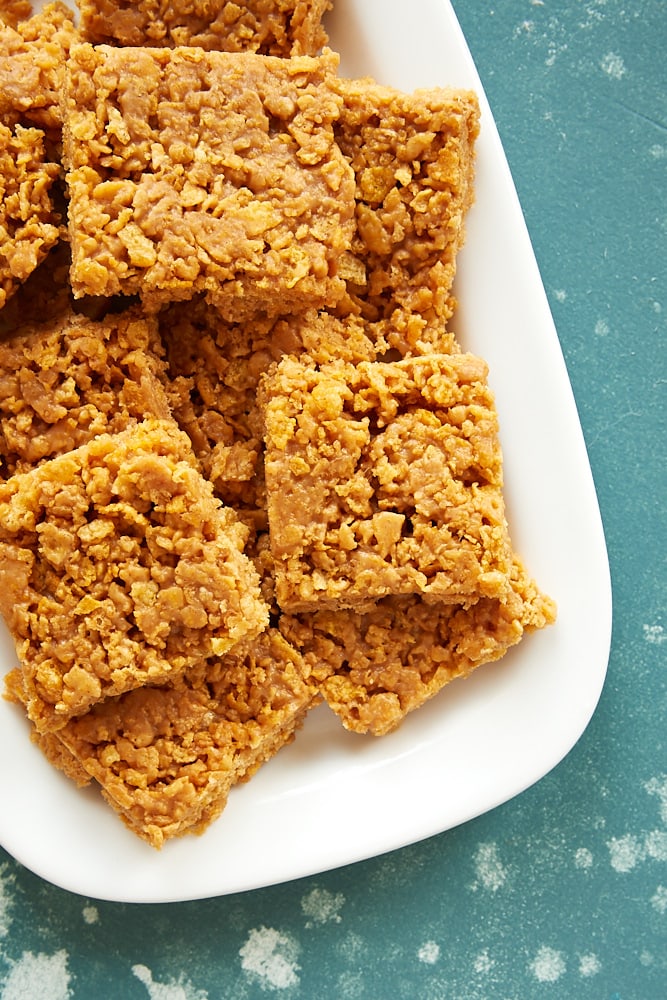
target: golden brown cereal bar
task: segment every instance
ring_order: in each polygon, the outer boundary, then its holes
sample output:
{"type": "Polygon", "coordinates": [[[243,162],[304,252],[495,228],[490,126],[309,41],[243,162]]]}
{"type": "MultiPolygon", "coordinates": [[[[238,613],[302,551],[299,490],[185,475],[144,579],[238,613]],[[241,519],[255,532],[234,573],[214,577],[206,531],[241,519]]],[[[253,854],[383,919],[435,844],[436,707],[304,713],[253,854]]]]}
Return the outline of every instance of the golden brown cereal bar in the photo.
{"type": "MultiPolygon", "coordinates": [[[[200,833],[224,808],[231,785],[246,780],[292,738],[318,697],[316,686],[308,679],[302,658],[274,628],[243,644],[226,656],[196,667],[187,674],[165,687],[145,687],[100,703],[83,716],[72,720],[57,732],[36,736],[48,758],[81,785],[93,779],[101,786],[103,795],[133,831],[159,849],[167,839],[187,833],[200,833]]],[[[8,681],[9,692],[18,700],[23,700],[18,670],[8,681]]]]}
{"type": "Polygon", "coordinates": [[[126,46],[198,46],[208,50],[235,52],[249,51],[273,56],[314,55],[328,41],[322,22],[323,15],[332,5],[331,0],[244,0],[243,4],[224,0],[172,0],[168,5],[154,0],[80,0],[82,34],[88,41],[126,46]]]}
{"type": "Polygon", "coordinates": [[[167,682],[203,659],[222,656],[244,637],[258,634],[268,623],[268,609],[259,596],[259,578],[242,550],[246,533],[230,509],[222,507],[197,469],[188,438],[172,422],[149,420],[116,435],[103,435],[75,450],[0,484],[0,609],[14,639],[23,673],[29,715],[39,731],[55,730],[100,700],[140,686],[167,682]]]}
{"type": "Polygon", "coordinates": [[[0,309],[38,266],[59,237],[59,220],[53,210],[50,189],[59,171],[58,165],[45,161],[43,133],[35,128],[27,128],[17,125],[12,129],[0,123],[0,309]]]}
{"type": "Polygon", "coordinates": [[[433,89],[404,93],[371,80],[339,80],[337,85],[343,99],[343,109],[335,128],[337,141],[354,170],[356,185],[356,231],[352,247],[341,263],[341,274],[347,279],[348,297],[341,306],[384,326],[390,346],[404,354],[442,351],[452,346],[443,329],[454,308],[452,293],[457,254],[464,240],[466,213],[473,200],[475,144],[479,129],[479,105],[474,92],[451,89],[433,89]]]}
{"type": "Polygon", "coordinates": [[[4,23],[16,27],[20,22],[25,20],[30,17],[33,11],[31,0],[0,0],[0,23],[4,23]]]}
{"type": "Polygon", "coordinates": [[[60,92],[64,75],[66,59],[71,46],[78,37],[71,10],[63,3],[57,1],[45,7],[33,16],[14,27],[0,23],[0,121],[10,125],[16,122],[35,125],[42,129],[54,140],[59,140],[61,128],[60,92]]]}
{"type": "Polygon", "coordinates": [[[156,320],[134,309],[96,321],[68,311],[50,323],[27,327],[0,341],[0,478],[6,478],[14,473],[26,471],[41,462],[74,449],[102,433],[116,433],[126,428],[130,422],[150,417],[169,418],[170,410],[163,386],[166,366],[156,320]]]}
{"type": "Polygon", "coordinates": [[[336,261],[351,239],[354,185],[351,170],[333,140],[333,124],[342,103],[331,87],[338,59],[333,54],[288,59],[204,51],[196,48],[156,49],[77,45],[70,54],[65,95],[64,155],[70,199],[69,225],[73,257],[71,279],[75,296],[138,293],[153,306],[203,293],[228,321],[241,321],[259,311],[289,313],[336,302],[345,288],[335,275],[336,261]]]}
{"type": "Polygon", "coordinates": [[[408,713],[422,705],[454,678],[466,676],[479,666],[499,659],[526,634],[554,622],[556,611],[553,601],[541,593],[516,556],[511,573],[511,589],[505,599],[483,598],[470,607],[428,603],[417,597],[386,598],[366,613],[347,611],[322,611],[296,618],[282,616],[281,629],[300,648],[314,678],[319,681],[322,695],[350,731],[382,735],[395,729],[408,713]]]}
{"type": "Polygon", "coordinates": [[[502,598],[507,594],[510,553],[502,490],[502,460],[498,437],[497,416],[484,361],[470,354],[428,355],[391,362],[360,362],[357,366],[333,362],[319,368],[292,358],[284,359],[262,384],[266,433],[266,477],[271,545],[275,566],[277,600],[285,612],[361,606],[384,596],[416,594],[467,606],[482,597],[502,598]]]}

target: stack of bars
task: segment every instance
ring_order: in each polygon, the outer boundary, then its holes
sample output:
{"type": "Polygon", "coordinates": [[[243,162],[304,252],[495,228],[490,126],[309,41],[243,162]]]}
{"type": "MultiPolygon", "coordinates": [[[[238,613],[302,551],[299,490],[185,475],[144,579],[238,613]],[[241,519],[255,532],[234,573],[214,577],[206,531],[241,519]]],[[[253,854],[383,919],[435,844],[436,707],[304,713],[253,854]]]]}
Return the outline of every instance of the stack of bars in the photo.
{"type": "Polygon", "coordinates": [[[20,0],[0,0],[0,547],[0,608],[15,642],[18,664],[6,677],[7,695],[23,706],[46,757],[80,784],[94,782],[132,830],[157,848],[172,836],[204,829],[224,808],[229,792],[292,739],[311,708],[324,700],[349,730],[381,736],[452,680],[500,657],[526,633],[554,621],[556,608],[527,573],[508,536],[496,410],[483,360],[463,350],[452,330],[456,261],[473,195],[479,109],[475,93],[448,88],[404,93],[368,80],[343,79],[322,25],[330,0],[253,0],[243,5],[217,0],[82,0],[78,20],[59,2],[31,14],[20,0]]]}

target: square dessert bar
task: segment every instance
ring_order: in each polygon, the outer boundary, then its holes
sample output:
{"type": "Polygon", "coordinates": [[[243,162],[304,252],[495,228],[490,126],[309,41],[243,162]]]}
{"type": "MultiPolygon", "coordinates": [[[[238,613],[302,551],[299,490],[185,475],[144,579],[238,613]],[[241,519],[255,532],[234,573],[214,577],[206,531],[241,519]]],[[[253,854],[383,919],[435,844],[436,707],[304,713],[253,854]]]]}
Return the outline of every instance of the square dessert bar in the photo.
{"type": "Polygon", "coordinates": [[[494,400],[487,383],[486,362],[470,354],[428,355],[391,362],[332,363],[318,367],[287,357],[265,379],[262,388],[266,432],[266,478],[270,537],[275,566],[277,600],[285,612],[364,606],[383,596],[416,594],[467,606],[484,597],[503,597],[508,592],[511,557],[502,491],[502,462],[494,400]]]}
{"type": "Polygon", "coordinates": [[[27,128],[17,125],[13,128],[0,124],[0,310],[19,287],[35,270],[58,240],[60,233],[59,220],[54,210],[50,190],[59,172],[58,164],[46,161],[43,132],[35,128],[27,128]]]}
{"type": "Polygon", "coordinates": [[[44,130],[50,140],[59,143],[62,123],[60,104],[60,92],[64,76],[66,59],[71,46],[79,38],[72,10],[57,0],[14,26],[0,21],[0,121],[7,125],[18,123],[32,125],[44,130]]]}
{"type": "Polygon", "coordinates": [[[356,230],[351,250],[341,263],[341,273],[347,278],[347,308],[390,327],[402,354],[418,336],[425,336],[431,350],[437,349],[429,328],[434,325],[436,335],[453,313],[452,285],[456,269],[456,256],[464,241],[466,214],[473,200],[475,145],[479,130],[479,104],[474,92],[455,89],[432,89],[405,93],[365,80],[340,80],[336,83],[343,100],[343,109],[335,127],[337,141],[354,170],[356,186],[356,230]],[[415,330],[415,317],[421,317],[421,329],[415,330]]]}
{"type": "Polygon", "coordinates": [[[156,0],[80,0],[81,30],[86,41],[127,46],[172,46],[190,45],[212,50],[235,52],[249,51],[273,56],[314,55],[328,41],[322,22],[323,15],[332,5],[331,0],[246,0],[242,4],[225,0],[172,0],[168,5],[156,0]]]}
{"type": "Polygon", "coordinates": [[[323,697],[348,730],[380,736],[394,730],[410,712],[422,705],[455,678],[468,676],[475,668],[499,659],[526,634],[553,623],[557,612],[553,601],[539,590],[516,555],[511,571],[511,588],[505,599],[483,598],[470,607],[426,602],[419,597],[390,597],[380,601],[366,613],[343,611],[318,612],[298,618],[283,615],[280,627],[301,651],[314,679],[318,680],[323,697]]]}
{"type": "MultiPolygon", "coordinates": [[[[188,833],[200,833],[224,809],[231,786],[252,776],[258,768],[292,740],[311,706],[319,699],[315,685],[308,679],[302,658],[274,628],[252,641],[242,644],[225,657],[200,665],[165,687],[145,687],[99,703],[85,715],[69,721],[59,732],[35,735],[48,758],[82,786],[94,779],[101,787],[103,796],[133,831],[157,849],[169,838],[188,833]]],[[[20,675],[16,671],[8,679],[9,693],[17,700],[23,700],[20,675]]]]}
{"type": "Polygon", "coordinates": [[[259,380],[271,366],[286,354],[306,355],[320,362],[342,357],[351,362],[375,359],[375,350],[364,324],[355,317],[340,319],[329,313],[313,310],[288,318],[277,318],[258,314],[245,323],[231,324],[224,321],[206,301],[177,303],[159,313],[159,324],[168,362],[167,392],[173,416],[190,437],[203,471],[223,501],[237,507],[258,504],[253,485],[263,478],[263,421],[257,399],[259,380]]]}
{"type": "Polygon", "coordinates": [[[72,450],[102,433],[116,433],[126,428],[130,422],[152,417],[168,419],[170,411],[163,385],[166,367],[156,319],[142,314],[138,308],[93,321],[68,310],[53,321],[22,328],[0,341],[0,478],[26,471],[43,461],[72,450]]]}
{"type": "Polygon", "coordinates": [[[0,609],[13,636],[22,669],[29,715],[39,731],[55,730],[100,700],[140,686],[167,682],[202,660],[223,655],[244,637],[258,634],[268,624],[268,609],[260,598],[258,574],[243,552],[245,532],[230,509],[221,506],[197,468],[189,440],[173,422],[148,420],[116,435],[103,435],[81,447],[0,484],[0,609]]]}
{"type": "Polygon", "coordinates": [[[71,281],[75,297],[86,295],[140,294],[145,303],[155,307],[202,292],[229,322],[240,321],[259,311],[288,313],[336,303],[345,286],[335,273],[338,258],[349,245],[353,228],[354,178],[334,140],[333,125],[343,103],[333,88],[337,56],[280,58],[206,51],[190,47],[162,49],[78,45],[71,50],[64,99],[64,155],[69,193],[69,226],[72,249],[71,281]]]}

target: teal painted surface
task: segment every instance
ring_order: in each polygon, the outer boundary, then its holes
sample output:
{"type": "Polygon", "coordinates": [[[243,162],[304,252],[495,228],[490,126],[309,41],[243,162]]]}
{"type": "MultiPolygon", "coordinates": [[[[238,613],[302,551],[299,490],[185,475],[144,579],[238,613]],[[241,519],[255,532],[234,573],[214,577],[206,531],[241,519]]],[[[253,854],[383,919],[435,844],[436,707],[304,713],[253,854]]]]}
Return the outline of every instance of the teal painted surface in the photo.
{"type": "Polygon", "coordinates": [[[197,903],[145,907],[97,902],[63,892],[38,879],[0,851],[0,995],[3,1000],[55,1000],[122,997],[128,1000],[252,1000],[265,997],[383,1000],[542,1000],[664,1000],[667,996],[667,700],[666,527],[667,123],[667,9],[661,0],[626,5],[618,0],[465,0],[455,4],[494,111],[527,219],[574,388],[597,485],[610,555],[615,607],[612,650],[606,686],[592,722],[570,755],[538,784],[504,806],[458,829],[375,860],[279,887],[197,903]]]}

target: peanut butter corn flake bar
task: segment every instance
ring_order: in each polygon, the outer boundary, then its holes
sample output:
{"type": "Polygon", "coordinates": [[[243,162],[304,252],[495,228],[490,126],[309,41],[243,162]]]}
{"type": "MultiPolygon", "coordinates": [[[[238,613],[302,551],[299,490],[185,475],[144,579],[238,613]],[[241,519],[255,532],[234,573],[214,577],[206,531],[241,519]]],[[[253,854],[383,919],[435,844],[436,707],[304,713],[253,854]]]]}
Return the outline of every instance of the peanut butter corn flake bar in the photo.
{"type": "Polygon", "coordinates": [[[498,660],[528,632],[545,627],[555,620],[555,605],[529,577],[520,559],[514,556],[510,591],[505,599],[483,598],[470,607],[426,602],[417,596],[384,598],[365,614],[352,611],[321,611],[296,617],[286,615],[281,618],[281,629],[301,651],[327,703],[350,731],[378,736],[394,730],[408,714],[425,703],[453,679],[469,675],[476,667],[498,660]]]}
{"type": "Polygon", "coordinates": [[[323,14],[332,6],[331,0],[245,0],[241,4],[227,0],[173,0],[168,4],[153,0],[80,0],[81,30],[86,40],[96,43],[118,44],[122,46],[196,46],[208,50],[259,53],[272,56],[313,55],[327,42],[327,36],[322,21],[323,14]]]}
{"type": "Polygon", "coordinates": [[[115,433],[125,429],[130,422],[152,417],[168,419],[170,412],[164,388],[166,365],[155,319],[132,309],[121,314],[108,316],[100,321],[90,320],[69,310],[56,319],[37,326],[24,326],[0,341],[0,476],[6,478],[16,472],[25,472],[41,462],[72,450],[103,433],[115,433]]]}
{"type": "Polygon", "coordinates": [[[364,606],[384,596],[418,594],[432,599],[468,605],[483,597],[506,596],[511,561],[502,490],[502,464],[495,407],[484,361],[470,354],[421,356],[394,362],[335,363],[319,367],[287,357],[265,378],[262,386],[266,432],[266,483],[271,547],[275,563],[276,597],[282,609],[289,612],[364,606]]]}
{"type": "MultiPolygon", "coordinates": [[[[107,800],[134,832],[158,849],[168,838],[191,832],[200,832],[224,809],[231,786],[245,780],[292,739],[318,697],[316,686],[309,680],[302,658],[275,629],[269,629],[257,639],[243,643],[225,657],[196,665],[188,674],[162,687],[144,687],[104,701],[79,718],[72,719],[56,733],[36,734],[36,738],[51,761],[81,785],[96,781],[107,800]]],[[[18,670],[10,680],[10,689],[17,700],[24,699],[18,670]]]]}
{"type": "Polygon", "coordinates": [[[244,637],[256,635],[268,625],[268,610],[259,595],[259,581],[252,564],[242,552],[246,534],[230,509],[221,507],[195,465],[188,438],[173,423],[152,420],[115,435],[103,435],[75,450],[0,484],[0,608],[14,638],[22,667],[29,715],[40,731],[55,730],[100,700],[140,686],[166,682],[204,659],[224,654],[244,637]]]}
{"type": "Polygon", "coordinates": [[[352,246],[341,262],[341,274],[346,278],[347,296],[338,308],[355,312],[382,326],[391,346],[402,354],[441,351],[451,342],[445,327],[455,308],[452,286],[456,270],[456,256],[465,238],[465,217],[474,197],[475,145],[479,130],[479,104],[474,92],[442,88],[405,93],[367,80],[339,80],[337,84],[344,106],[335,127],[336,138],[355,174],[355,234],[352,246]]]}
{"type": "Polygon", "coordinates": [[[72,44],[79,39],[71,9],[57,0],[46,5],[31,17],[13,26],[0,23],[0,120],[6,124],[23,123],[43,129],[53,143],[59,142],[62,123],[60,103],[60,93],[65,71],[65,63],[72,44]]]}
{"type": "Polygon", "coordinates": [[[343,281],[335,276],[337,260],[351,241],[354,186],[352,172],[333,139],[333,124],[343,103],[332,87],[337,64],[336,56],[280,58],[204,51],[187,46],[175,50],[78,45],[70,53],[64,99],[64,155],[69,193],[69,228],[73,257],[71,279],[75,296],[138,293],[151,308],[203,292],[227,320],[239,321],[259,311],[287,313],[334,304],[344,292],[343,281]]]}

